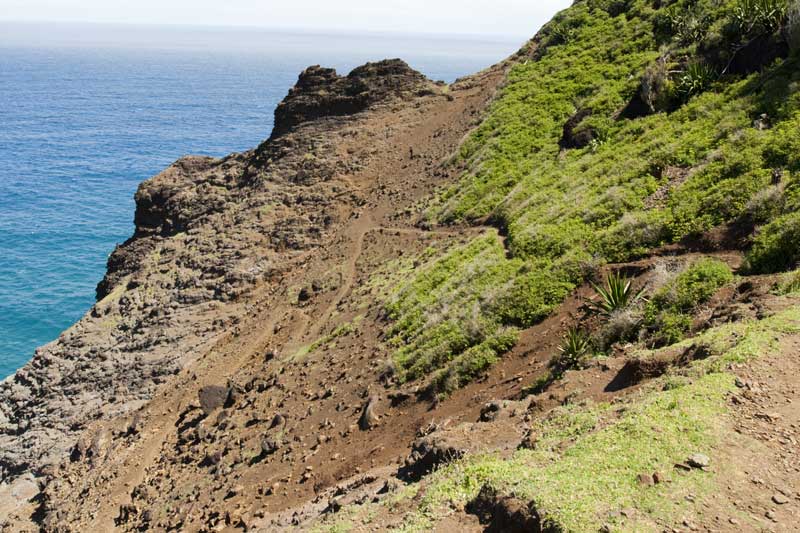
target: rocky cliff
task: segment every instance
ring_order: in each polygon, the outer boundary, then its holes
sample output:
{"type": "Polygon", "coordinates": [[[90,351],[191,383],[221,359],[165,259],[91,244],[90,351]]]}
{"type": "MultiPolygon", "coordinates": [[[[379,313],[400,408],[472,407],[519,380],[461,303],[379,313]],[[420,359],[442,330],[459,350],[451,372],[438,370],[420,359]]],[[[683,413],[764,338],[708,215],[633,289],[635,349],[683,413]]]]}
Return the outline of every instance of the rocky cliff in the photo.
{"type": "Polygon", "coordinates": [[[800,495],[798,390],[800,331],[800,89],[797,1],[691,0],[581,0],[558,15],[511,59],[450,85],[433,83],[397,59],[363,66],[344,76],[318,66],[307,69],[277,109],[274,134],[255,150],[221,159],[186,157],[141,186],[136,195],[135,234],[113,253],[91,312],[0,387],[0,522],[7,531],[796,531],[800,495]]]}

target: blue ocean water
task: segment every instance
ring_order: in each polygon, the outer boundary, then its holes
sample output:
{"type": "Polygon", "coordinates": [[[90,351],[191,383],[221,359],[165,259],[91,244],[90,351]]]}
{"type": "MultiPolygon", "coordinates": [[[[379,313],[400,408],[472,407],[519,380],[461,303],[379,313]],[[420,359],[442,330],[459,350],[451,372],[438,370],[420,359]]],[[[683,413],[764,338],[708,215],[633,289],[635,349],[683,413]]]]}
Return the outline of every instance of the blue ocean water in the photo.
{"type": "Polygon", "coordinates": [[[253,30],[156,28],[111,26],[45,25],[1,23],[0,28],[0,380],[27,362],[36,347],[53,340],[90,308],[109,253],[132,233],[133,195],[138,184],[186,153],[219,156],[253,147],[270,135],[274,108],[292,86],[301,70],[312,63],[335,67],[342,73],[368,61],[399,56],[433,79],[453,80],[491,65],[516,50],[522,40],[408,35],[353,35],[253,30]]]}

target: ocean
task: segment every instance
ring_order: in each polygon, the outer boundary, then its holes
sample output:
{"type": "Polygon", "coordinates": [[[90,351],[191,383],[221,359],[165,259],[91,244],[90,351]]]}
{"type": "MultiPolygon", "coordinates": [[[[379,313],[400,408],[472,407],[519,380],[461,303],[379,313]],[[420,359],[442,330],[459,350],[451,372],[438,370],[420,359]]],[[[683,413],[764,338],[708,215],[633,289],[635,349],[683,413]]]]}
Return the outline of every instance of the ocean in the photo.
{"type": "Polygon", "coordinates": [[[252,148],[270,135],[274,110],[306,65],[334,66],[341,74],[368,61],[399,57],[433,79],[449,81],[480,70],[513,53],[522,44],[522,38],[453,36],[352,34],[244,29],[115,26],[62,24],[0,23],[0,380],[12,373],[31,357],[35,348],[53,340],[93,305],[96,284],[102,278],[109,253],[133,233],[133,196],[138,184],[186,153],[219,156],[252,148]]]}

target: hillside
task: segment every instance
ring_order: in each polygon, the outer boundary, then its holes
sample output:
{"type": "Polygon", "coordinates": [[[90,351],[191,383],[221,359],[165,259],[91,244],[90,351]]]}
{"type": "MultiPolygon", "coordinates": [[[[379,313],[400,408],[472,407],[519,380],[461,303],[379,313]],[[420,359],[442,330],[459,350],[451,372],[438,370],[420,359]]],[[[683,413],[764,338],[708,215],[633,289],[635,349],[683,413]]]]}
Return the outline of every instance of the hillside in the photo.
{"type": "Polygon", "coordinates": [[[450,85],[432,82],[397,59],[368,64],[344,76],[323,67],[309,67],[277,109],[274,134],[259,147],[221,160],[187,156],[141,186],[136,196],[135,234],[112,254],[94,308],[0,387],[0,522],[7,531],[800,531],[800,464],[795,457],[800,431],[800,47],[800,5],[794,0],[578,0],[507,61],[450,85]]]}

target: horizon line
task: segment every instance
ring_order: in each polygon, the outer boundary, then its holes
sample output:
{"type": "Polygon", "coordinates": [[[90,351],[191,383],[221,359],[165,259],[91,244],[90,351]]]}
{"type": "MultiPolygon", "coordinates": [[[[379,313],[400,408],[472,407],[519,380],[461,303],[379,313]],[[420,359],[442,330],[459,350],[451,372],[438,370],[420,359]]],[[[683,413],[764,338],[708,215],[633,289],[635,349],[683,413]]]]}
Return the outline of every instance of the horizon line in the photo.
{"type": "Polygon", "coordinates": [[[393,29],[373,30],[358,28],[342,28],[310,26],[305,27],[288,25],[282,26],[269,26],[238,24],[191,24],[147,22],[93,21],[34,19],[0,19],[0,24],[86,26],[165,29],[189,30],[236,30],[314,33],[318,35],[335,34],[340,34],[395,35],[414,35],[439,38],[456,37],[502,42],[528,41],[532,35],[516,35],[497,33],[463,33],[448,31],[437,32],[393,29]]]}

